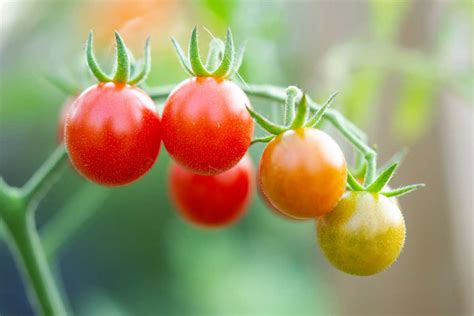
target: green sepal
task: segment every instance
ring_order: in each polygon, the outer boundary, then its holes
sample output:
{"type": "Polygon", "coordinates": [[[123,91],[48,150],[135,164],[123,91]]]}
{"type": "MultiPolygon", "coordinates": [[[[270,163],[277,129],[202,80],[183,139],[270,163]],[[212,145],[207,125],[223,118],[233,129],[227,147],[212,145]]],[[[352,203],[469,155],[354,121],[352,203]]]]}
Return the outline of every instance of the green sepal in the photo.
{"type": "Polygon", "coordinates": [[[268,135],[270,136],[266,136],[255,138],[251,141],[251,145],[257,143],[267,143],[271,141],[275,138],[275,135],[268,135]]]}
{"type": "Polygon", "coordinates": [[[127,83],[129,79],[130,71],[130,61],[127,48],[122,38],[118,32],[115,32],[116,44],[116,70],[114,76],[113,81],[117,83],[127,83]]]}
{"type": "Polygon", "coordinates": [[[86,59],[89,69],[99,82],[111,82],[113,79],[106,74],[104,72],[100,67],[94,55],[93,48],[93,32],[91,31],[90,30],[89,34],[86,47],[86,59]]]}
{"type": "Polygon", "coordinates": [[[227,77],[231,71],[234,62],[235,52],[234,44],[232,34],[230,29],[228,29],[227,32],[225,46],[224,54],[222,58],[221,64],[219,66],[215,71],[211,73],[211,76],[216,77],[227,77]]]}
{"type": "Polygon", "coordinates": [[[379,176],[375,179],[375,181],[368,186],[367,189],[368,192],[380,192],[390,180],[393,176],[398,166],[398,162],[395,162],[387,168],[381,172],[379,176]]]}
{"type": "Polygon", "coordinates": [[[172,43],[177,53],[178,57],[179,60],[184,69],[189,75],[194,76],[196,76],[195,75],[183,50],[177,41],[173,38],[171,38],[172,43]]]}
{"type": "Polygon", "coordinates": [[[286,90],[285,108],[284,121],[285,126],[288,126],[293,120],[295,116],[295,107],[296,101],[300,96],[301,92],[300,88],[299,90],[296,86],[289,86],[286,90]]]}
{"type": "Polygon", "coordinates": [[[149,36],[146,40],[144,50],[143,65],[141,71],[136,74],[129,80],[129,84],[138,84],[146,80],[146,79],[150,72],[151,68],[151,51],[150,44],[150,40],[149,36]]]}
{"type": "Polygon", "coordinates": [[[315,127],[320,121],[325,113],[326,112],[336,96],[337,96],[338,92],[332,94],[329,98],[319,110],[309,119],[305,125],[307,127],[315,127]]]}
{"type": "Polygon", "coordinates": [[[214,37],[209,45],[209,50],[206,61],[206,68],[210,71],[215,71],[219,65],[219,62],[222,58],[225,46],[223,41],[219,39],[215,38],[214,37]]]}
{"type": "Polygon", "coordinates": [[[248,106],[246,106],[247,109],[250,114],[261,127],[268,132],[274,135],[282,134],[285,130],[286,132],[286,127],[276,124],[270,121],[258,113],[248,106]]]}
{"type": "Polygon", "coordinates": [[[299,128],[303,126],[305,124],[308,112],[308,108],[307,97],[304,93],[301,99],[298,103],[295,116],[291,124],[290,128],[293,129],[299,128]]]}
{"type": "Polygon", "coordinates": [[[347,183],[351,191],[364,191],[366,190],[355,178],[352,174],[348,168],[347,173],[347,183]]]}
{"type": "Polygon", "coordinates": [[[417,189],[425,186],[425,184],[412,184],[414,185],[410,185],[402,187],[389,191],[385,192],[381,192],[381,194],[387,197],[397,197],[411,192],[417,189]]]}
{"type": "Polygon", "coordinates": [[[206,77],[211,75],[202,62],[202,61],[199,50],[198,43],[197,31],[197,27],[194,27],[194,28],[191,35],[191,39],[189,44],[189,48],[188,55],[191,67],[195,76],[202,77],[206,77]]]}

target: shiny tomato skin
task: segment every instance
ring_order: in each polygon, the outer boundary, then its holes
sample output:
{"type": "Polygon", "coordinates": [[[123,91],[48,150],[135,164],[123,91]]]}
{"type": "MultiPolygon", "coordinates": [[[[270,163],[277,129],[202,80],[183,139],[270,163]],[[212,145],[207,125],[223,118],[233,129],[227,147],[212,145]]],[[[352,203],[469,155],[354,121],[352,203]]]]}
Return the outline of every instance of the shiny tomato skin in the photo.
{"type": "Polygon", "coordinates": [[[292,218],[305,219],[319,217],[330,211],[335,207],[345,190],[347,177],[346,161],[340,148],[334,140],[323,131],[312,128],[302,128],[294,130],[289,130],[277,136],[265,147],[260,163],[259,174],[262,190],[273,206],[292,218]]]}
{"type": "Polygon", "coordinates": [[[271,203],[271,202],[264,193],[261,187],[261,182],[257,176],[256,187],[257,185],[257,191],[259,195],[268,209],[274,214],[282,218],[282,219],[296,221],[302,219],[295,218],[288,215],[282,212],[271,203]]]}
{"type": "Polygon", "coordinates": [[[253,133],[254,123],[246,108],[250,103],[247,97],[240,87],[228,80],[210,77],[199,77],[188,79],[179,84],[170,95],[164,107],[162,118],[162,124],[163,142],[168,152],[175,161],[195,173],[206,175],[218,174],[236,165],[248,150],[253,133]]]}
{"type": "Polygon", "coordinates": [[[206,176],[193,173],[174,162],[170,165],[169,182],[170,196],[179,213],[187,220],[196,225],[204,227],[220,227],[228,225],[234,222],[242,216],[246,211],[252,195],[254,174],[253,165],[249,156],[245,155],[238,164],[226,171],[217,175],[206,176]]]}
{"type": "Polygon", "coordinates": [[[69,97],[65,102],[63,106],[60,111],[59,116],[57,130],[57,139],[58,143],[63,143],[64,141],[64,134],[66,121],[69,113],[72,109],[75,103],[77,96],[75,97],[69,97]]]}
{"type": "Polygon", "coordinates": [[[317,236],[320,246],[328,260],[337,268],[349,274],[363,276],[373,275],[386,269],[397,259],[404,245],[406,230],[404,219],[399,207],[388,198],[379,193],[357,192],[347,192],[334,210],[319,219],[317,226],[317,236]]]}
{"type": "Polygon", "coordinates": [[[161,140],[160,125],[160,119],[153,102],[143,91],[133,86],[111,83],[100,83],[85,90],[77,99],[72,110],[68,116],[65,128],[65,143],[71,161],[76,170],[82,175],[93,182],[107,186],[117,186],[131,183],[145,174],[153,165],[159,153],[161,140]]]}

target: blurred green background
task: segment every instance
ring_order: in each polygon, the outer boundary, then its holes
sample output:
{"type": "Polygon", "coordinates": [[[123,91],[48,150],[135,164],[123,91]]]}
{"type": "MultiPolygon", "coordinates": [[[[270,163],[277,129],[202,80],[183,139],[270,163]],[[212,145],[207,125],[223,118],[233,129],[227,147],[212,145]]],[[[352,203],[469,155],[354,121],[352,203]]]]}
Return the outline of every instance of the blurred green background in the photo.
{"type": "MultiPolygon", "coordinates": [[[[79,229],[60,250],[58,258],[53,262],[58,278],[62,280],[73,311],[78,315],[467,315],[473,312],[472,191],[473,131],[473,3],[469,1],[221,1],[215,0],[193,1],[126,0],[88,1],[1,1],[0,8],[0,174],[11,185],[22,185],[55,148],[58,114],[67,96],[45,79],[50,75],[58,76],[74,86],[83,87],[94,81],[84,70],[84,45],[89,29],[95,30],[97,54],[106,66],[113,53],[113,30],[120,31],[131,50],[139,58],[146,35],[151,35],[153,46],[153,70],[147,83],[151,86],[176,83],[187,77],[175,55],[169,39],[173,35],[184,46],[194,25],[200,26],[202,50],[210,36],[203,27],[221,38],[231,26],[236,42],[248,41],[240,76],[247,82],[286,86],[294,83],[321,102],[336,90],[341,93],[334,105],[369,133],[370,143],[379,150],[381,162],[407,145],[411,151],[394,181],[394,186],[425,181],[427,188],[401,199],[402,210],[406,218],[408,233],[405,249],[397,263],[386,272],[367,278],[347,276],[331,267],[324,259],[316,244],[314,223],[286,221],[274,214],[256,197],[246,216],[233,227],[216,230],[205,230],[191,226],[179,217],[170,204],[167,193],[167,170],[169,159],[163,147],[156,165],[143,179],[132,185],[112,190],[103,189],[85,182],[70,167],[41,204],[37,216],[48,249],[55,248],[54,239],[77,224],[79,229]],[[63,211],[71,212],[59,228],[45,224],[63,211]]],[[[19,274],[5,244],[0,242],[0,315],[32,315],[19,274]]],[[[255,99],[253,105],[274,119],[283,116],[281,107],[255,99]]],[[[258,144],[250,149],[256,165],[263,146],[258,144]]],[[[353,151],[333,130],[328,129],[344,146],[348,159],[353,151]]]]}

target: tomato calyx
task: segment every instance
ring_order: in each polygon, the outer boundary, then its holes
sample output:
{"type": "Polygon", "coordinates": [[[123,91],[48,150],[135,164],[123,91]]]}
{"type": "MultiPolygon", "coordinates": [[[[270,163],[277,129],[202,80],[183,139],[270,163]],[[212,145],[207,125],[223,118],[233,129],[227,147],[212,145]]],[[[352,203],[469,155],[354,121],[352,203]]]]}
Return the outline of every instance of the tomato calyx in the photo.
{"type": "Polygon", "coordinates": [[[227,32],[225,44],[222,40],[215,38],[211,41],[206,63],[203,63],[199,49],[197,27],[194,27],[189,44],[189,49],[187,58],[184,51],[176,40],[172,37],[172,42],[178,57],[185,71],[192,76],[199,77],[210,77],[228,79],[238,72],[241,65],[244,52],[244,45],[239,46],[236,50],[230,28],[227,32]]]}
{"type": "Polygon", "coordinates": [[[272,122],[248,106],[247,107],[248,112],[261,127],[271,135],[253,139],[252,144],[260,142],[267,143],[274,139],[274,137],[288,130],[294,130],[302,127],[311,128],[317,127],[323,116],[326,112],[337,94],[335,93],[329,97],[327,101],[311,116],[308,118],[309,113],[308,96],[295,86],[290,86],[286,89],[285,114],[284,125],[272,122]]]}
{"type": "Polygon", "coordinates": [[[364,192],[375,193],[379,193],[387,197],[394,197],[403,195],[411,192],[426,185],[422,183],[415,184],[399,187],[399,188],[387,191],[383,190],[392,178],[399,165],[398,161],[392,163],[387,167],[381,171],[374,181],[367,185],[362,184],[356,179],[352,173],[348,169],[347,176],[347,186],[350,191],[364,192]]]}
{"type": "Polygon", "coordinates": [[[139,71],[122,38],[118,32],[115,32],[116,46],[116,60],[113,74],[109,75],[102,70],[94,55],[93,48],[93,34],[91,30],[89,34],[86,47],[86,58],[89,69],[98,81],[102,83],[111,82],[118,84],[122,84],[137,85],[143,82],[147,77],[151,69],[151,65],[150,38],[147,38],[145,42],[143,59],[141,68],[139,71]]]}

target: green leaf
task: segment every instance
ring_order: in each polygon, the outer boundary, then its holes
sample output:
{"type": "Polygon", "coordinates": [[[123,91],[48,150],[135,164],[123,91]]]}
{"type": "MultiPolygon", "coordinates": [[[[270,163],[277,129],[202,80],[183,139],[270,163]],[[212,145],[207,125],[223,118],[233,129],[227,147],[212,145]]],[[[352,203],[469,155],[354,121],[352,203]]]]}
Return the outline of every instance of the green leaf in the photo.
{"type": "Polygon", "coordinates": [[[205,77],[210,75],[209,71],[206,68],[203,64],[199,50],[198,43],[197,27],[194,27],[194,28],[191,35],[191,39],[189,45],[189,57],[191,68],[192,68],[195,75],[199,77],[205,77]]]}
{"type": "Polygon", "coordinates": [[[214,77],[227,77],[229,74],[231,70],[232,66],[234,62],[235,52],[234,44],[232,34],[230,29],[228,29],[227,32],[225,49],[223,57],[220,65],[211,75],[214,77]]]}
{"type": "Polygon", "coordinates": [[[276,135],[280,134],[286,130],[286,128],[285,127],[274,123],[270,121],[258,113],[254,111],[251,107],[247,106],[246,106],[248,111],[250,114],[261,127],[268,132],[272,134],[276,135]]]}
{"type": "Polygon", "coordinates": [[[308,127],[315,127],[320,121],[324,114],[327,110],[336,96],[337,96],[338,92],[332,94],[329,98],[319,110],[315,113],[313,117],[311,117],[305,125],[308,127]]]}
{"type": "Polygon", "coordinates": [[[365,191],[365,189],[355,178],[352,174],[348,168],[347,173],[347,183],[349,187],[352,191],[365,191]]]}
{"type": "Polygon", "coordinates": [[[118,32],[115,32],[116,44],[116,71],[114,76],[113,81],[119,83],[127,83],[129,78],[130,72],[130,61],[127,48],[122,38],[118,32]]]}
{"type": "Polygon", "coordinates": [[[243,60],[243,56],[245,51],[245,43],[242,43],[237,50],[236,55],[235,53],[234,63],[232,66],[231,72],[230,72],[228,76],[231,76],[238,72],[241,66],[243,60]]]}
{"type": "Polygon", "coordinates": [[[396,135],[401,136],[403,139],[412,141],[420,137],[426,130],[431,119],[434,108],[433,100],[434,100],[436,89],[436,81],[430,79],[421,75],[408,75],[405,77],[400,96],[401,96],[394,116],[393,125],[397,132],[396,135]]]}
{"type": "Polygon", "coordinates": [[[195,76],[195,75],[183,50],[177,41],[173,38],[171,38],[172,43],[175,49],[179,60],[181,64],[187,73],[191,75],[191,76],[195,76]]]}
{"type": "Polygon", "coordinates": [[[390,180],[394,174],[398,166],[398,162],[395,162],[383,171],[382,171],[375,181],[368,186],[367,189],[368,192],[377,192],[381,191],[390,180]]]}
{"type": "Polygon", "coordinates": [[[405,12],[409,5],[410,1],[404,0],[388,1],[372,0],[368,3],[370,4],[370,9],[372,26],[371,29],[375,31],[377,37],[382,40],[392,39],[396,36],[403,18],[405,12]]]}
{"type": "Polygon", "coordinates": [[[389,191],[383,192],[381,194],[387,197],[392,197],[404,195],[413,191],[417,189],[425,186],[425,184],[413,184],[389,191]]]}
{"type": "Polygon", "coordinates": [[[132,78],[130,79],[129,84],[133,85],[134,84],[138,84],[146,80],[147,77],[151,69],[151,53],[150,42],[150,38],[147,38],[145,43],[144,54],[144,60],[142,70],[138,73],[132,78]]]}
{"type": "Polygon", "coordinates": [[[92,30],[89,34],[86,46],[86,59],[89,69],[99,82],[108,82],[112,81],[112,78],[111,78],[103,72],[95,58],[93,50],[93,35],[92,30]]]}

